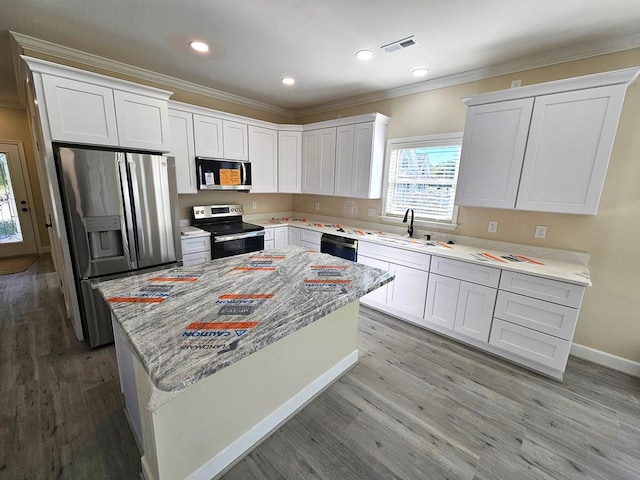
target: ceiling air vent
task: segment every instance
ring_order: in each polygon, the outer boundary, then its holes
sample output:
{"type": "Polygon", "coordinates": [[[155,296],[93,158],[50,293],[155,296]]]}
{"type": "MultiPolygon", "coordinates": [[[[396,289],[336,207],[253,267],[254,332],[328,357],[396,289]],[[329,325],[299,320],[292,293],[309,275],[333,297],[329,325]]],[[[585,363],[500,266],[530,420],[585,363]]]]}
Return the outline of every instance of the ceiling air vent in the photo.
{"type": "Polygon", "coordinates": [[[416,44],[417,40],[412,34],[412,36],[384,45],[381,48],[385,50],[386,53],[391,53],[401,49],[407,48],[416,44]]]}

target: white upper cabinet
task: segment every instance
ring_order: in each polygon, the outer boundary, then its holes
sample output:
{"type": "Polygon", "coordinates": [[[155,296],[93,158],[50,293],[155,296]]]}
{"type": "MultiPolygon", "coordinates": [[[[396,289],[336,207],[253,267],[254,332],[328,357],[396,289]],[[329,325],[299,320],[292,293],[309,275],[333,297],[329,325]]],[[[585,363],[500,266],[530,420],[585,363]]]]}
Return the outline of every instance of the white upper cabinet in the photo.
{"type": "Polygon", "coordinates": [[[581,214],[596,214],[612,149],[626,89],[625,85],[610,86],[544,96],[536,98],[529,134],[528,146],[524,158],[524,163],[516,205],[516,209],[581,214]]]}
{"type": "Polygon", "coordinates": [[[251,163],[252,175],[252,184],[251,191],[257,193],[273,193],[278,192],[278,139],[277,132],[274,130],[253,126],[249,126],[248,132],[249,144],[249,159],[251,163]]]}
{"type": "Polygon", "coordinates": [[[177,190],[179,194],[189,194],[197,193],[197,181],[195,169],[195,153],[193,123],[193,116],[191,113],[173,109],[169,109],[170,155],[175,157],[176,163],[177,190]]]}
{"type": "Polygon", "coordinates": [[[222,119],[194,113],[193,118],[194,127],[195,149],[196,156],[202,157],[219,158],[223,158],[224,153],[223,148],[222,119]]]}
{"type": "Polygon", "coordinates": [[[480,95],[464,100],[468,107],[461,158],[456,203],[462,205],[579,214],[596,214],[627,86],[634,82],[640,72],[637,67],[480,95]]]}
{"type": "Polygon", "coordinates": [[[282,193],[302,193],[302,130],[298,131],[278,131],[278,191],[282,193]]]}
{"type": "Polygon", "coordinates": [[[224,154],[223,158],[233,160],[248,161],[249,157],[248,146],[248,125],[242,123],[225,120],[223,120],[223,150],[224,154]]]}
{"type": "Polygon", "coordinates": [[[171,92],[115,79],[101,75],[36,59],[25,59],[28,65],[41,78],[49,130],[51,140],[55,141],[114,147],[123,147],[142,150],[165,152],[169,150],[168,101],[171,92]]]}
{"type": "Polygon", "coordinates": [[[514,208],[517,194],[533,103],[533,98],[523,99],[469,107],[467,112],[456,194],[456,204],[463,205],[499,208],[514,208]]]}
{"type": "Polygon", "coordinates": [[[335,164],[336,152],[336,127],[330,127],[322,129],[304,132],[303,137],[303,193],[311,193],[323,195],[334,195],[334,189],[335,164]]]}
{"type": "Polygon", "coordinates": [[[112,89],[75,80],[55,76],[43,75],[42,79],[52,140],[89,144],[115,146],[119,145],[114,101],[112,89]]]}
{"type": "Polygon", "coordinates": [[[381,192],[383,169],[387,124],[383,122],[368,122],[337,127],[337,138],[335,184],[335,195],[356,198],[380,198],[381,192]]]}
{"type": "Polygon", "coordinates": [[[387,128],[389,118],[378,113],[306,125],[303,137],[303,193],[312,193],[357,198],[380,198],[382,182],[387,128]],[[333,171],[333,178],[329,177],[333,171]]]}
{"type": "Polygon", "coordinates": [[[170,148],[169,137],[168,104],[166,100],[151,98],[123,91],[115,90],[114,95],[118,132],[120,145],[139,149],[166,151],[170,148]]]}

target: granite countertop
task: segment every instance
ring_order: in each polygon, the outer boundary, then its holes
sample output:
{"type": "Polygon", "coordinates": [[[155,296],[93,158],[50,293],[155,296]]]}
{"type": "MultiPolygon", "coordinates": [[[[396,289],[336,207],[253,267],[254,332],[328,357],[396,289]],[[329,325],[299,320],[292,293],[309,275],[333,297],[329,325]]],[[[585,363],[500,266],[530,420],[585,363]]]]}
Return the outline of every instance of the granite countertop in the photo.
{"type": "Polygon", "coordinates": [[[336,257],[292,246],[281,249],[258,252],[230,257],[192,266],[176,268],[99,283],[98,287],[155,386],[166,393],[179,391],[265,347],[393,280],[393,274],[336,257]]]}
{"type": "Polygon", "coordinates": [[[453,245],[436,241],[427,241],[422,238],[414,238],[378,230],[355,227],[342,223],[331,223],[296,217],[297,218],[250,220],[248,222],[266,227],[289,226],[342,236],[368,242],[469,262],[571,283],[582,286],[591,286],[590,275],[587,266],[582,263],[556,259],[553,254],[541,255],[538,248],[521,245],[513,245],[514,249],[509,249],[508,244],[503,244],[505,250],[484,246],[480,240],[477,245],[468,245],[457,242],[453,245]]]}

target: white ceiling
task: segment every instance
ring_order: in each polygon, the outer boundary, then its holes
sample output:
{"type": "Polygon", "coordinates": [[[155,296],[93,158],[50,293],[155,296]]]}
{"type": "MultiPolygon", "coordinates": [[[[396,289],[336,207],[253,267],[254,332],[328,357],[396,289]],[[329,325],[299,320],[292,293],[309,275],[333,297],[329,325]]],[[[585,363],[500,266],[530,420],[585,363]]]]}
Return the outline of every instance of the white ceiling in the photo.
{"type": "Polygon", "coordinates": [[[596,51],[599,44],[622,36],[637,42],[640,31],[640,0],[384,0],[186,0],[0,0],[0,104],[17,103],[10,57],[9,30],[290,110],[294,110],[358,95],[405,86],[422,81],[411,78],[410,71],[417,67],[427,67],[430,71],[427,81],[544,54],[548,57],[572,47],[596,51]],[[411,35],[417,36],[418,45],[390,54],[383,53],[380,46],[411,35]],[[192,38],[208,42],[214,50],[206,56],[191,52],[187,44],[192,38]],[[374,59],[364,64],[356,59],[355,52],[363,47],[375,52],[374,59]],[[295,87],[284,87],[279,80],[284,76],[296,77],[295,87]]]}

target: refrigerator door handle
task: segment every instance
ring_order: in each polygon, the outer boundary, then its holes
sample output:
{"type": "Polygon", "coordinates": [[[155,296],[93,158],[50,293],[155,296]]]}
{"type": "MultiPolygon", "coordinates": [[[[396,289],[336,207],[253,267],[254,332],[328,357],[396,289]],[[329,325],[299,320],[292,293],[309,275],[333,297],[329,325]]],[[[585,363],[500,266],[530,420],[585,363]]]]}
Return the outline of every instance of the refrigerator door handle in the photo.
{"type": "Polygon", "coordinates": [[[136,168],[136,161],[128,160],[129,169],[132,186],[133,203],[135,214],[135,222],[137,233],[137,247],[138,260],[144,260],[146,255],[145,246],[146,245],[144,229],[142,225],[142,212],[139,191],[139,186],[136,168]]]}
{"type": "Polygon", "coordinates": [[[135,239],[133,227],[134,221],[130,206],[131,205],[130,194],[126,165],[123,154],[118,153],[118,167],[120,186],[124,203],[123,207],[124,211],[126,227],[126,233],[122,238],[124,250],[128,258],[129,264],[131,269],[137,269],[138,267],[137,260],[131,247],[131,246],[135,244],[135,239]]]}

